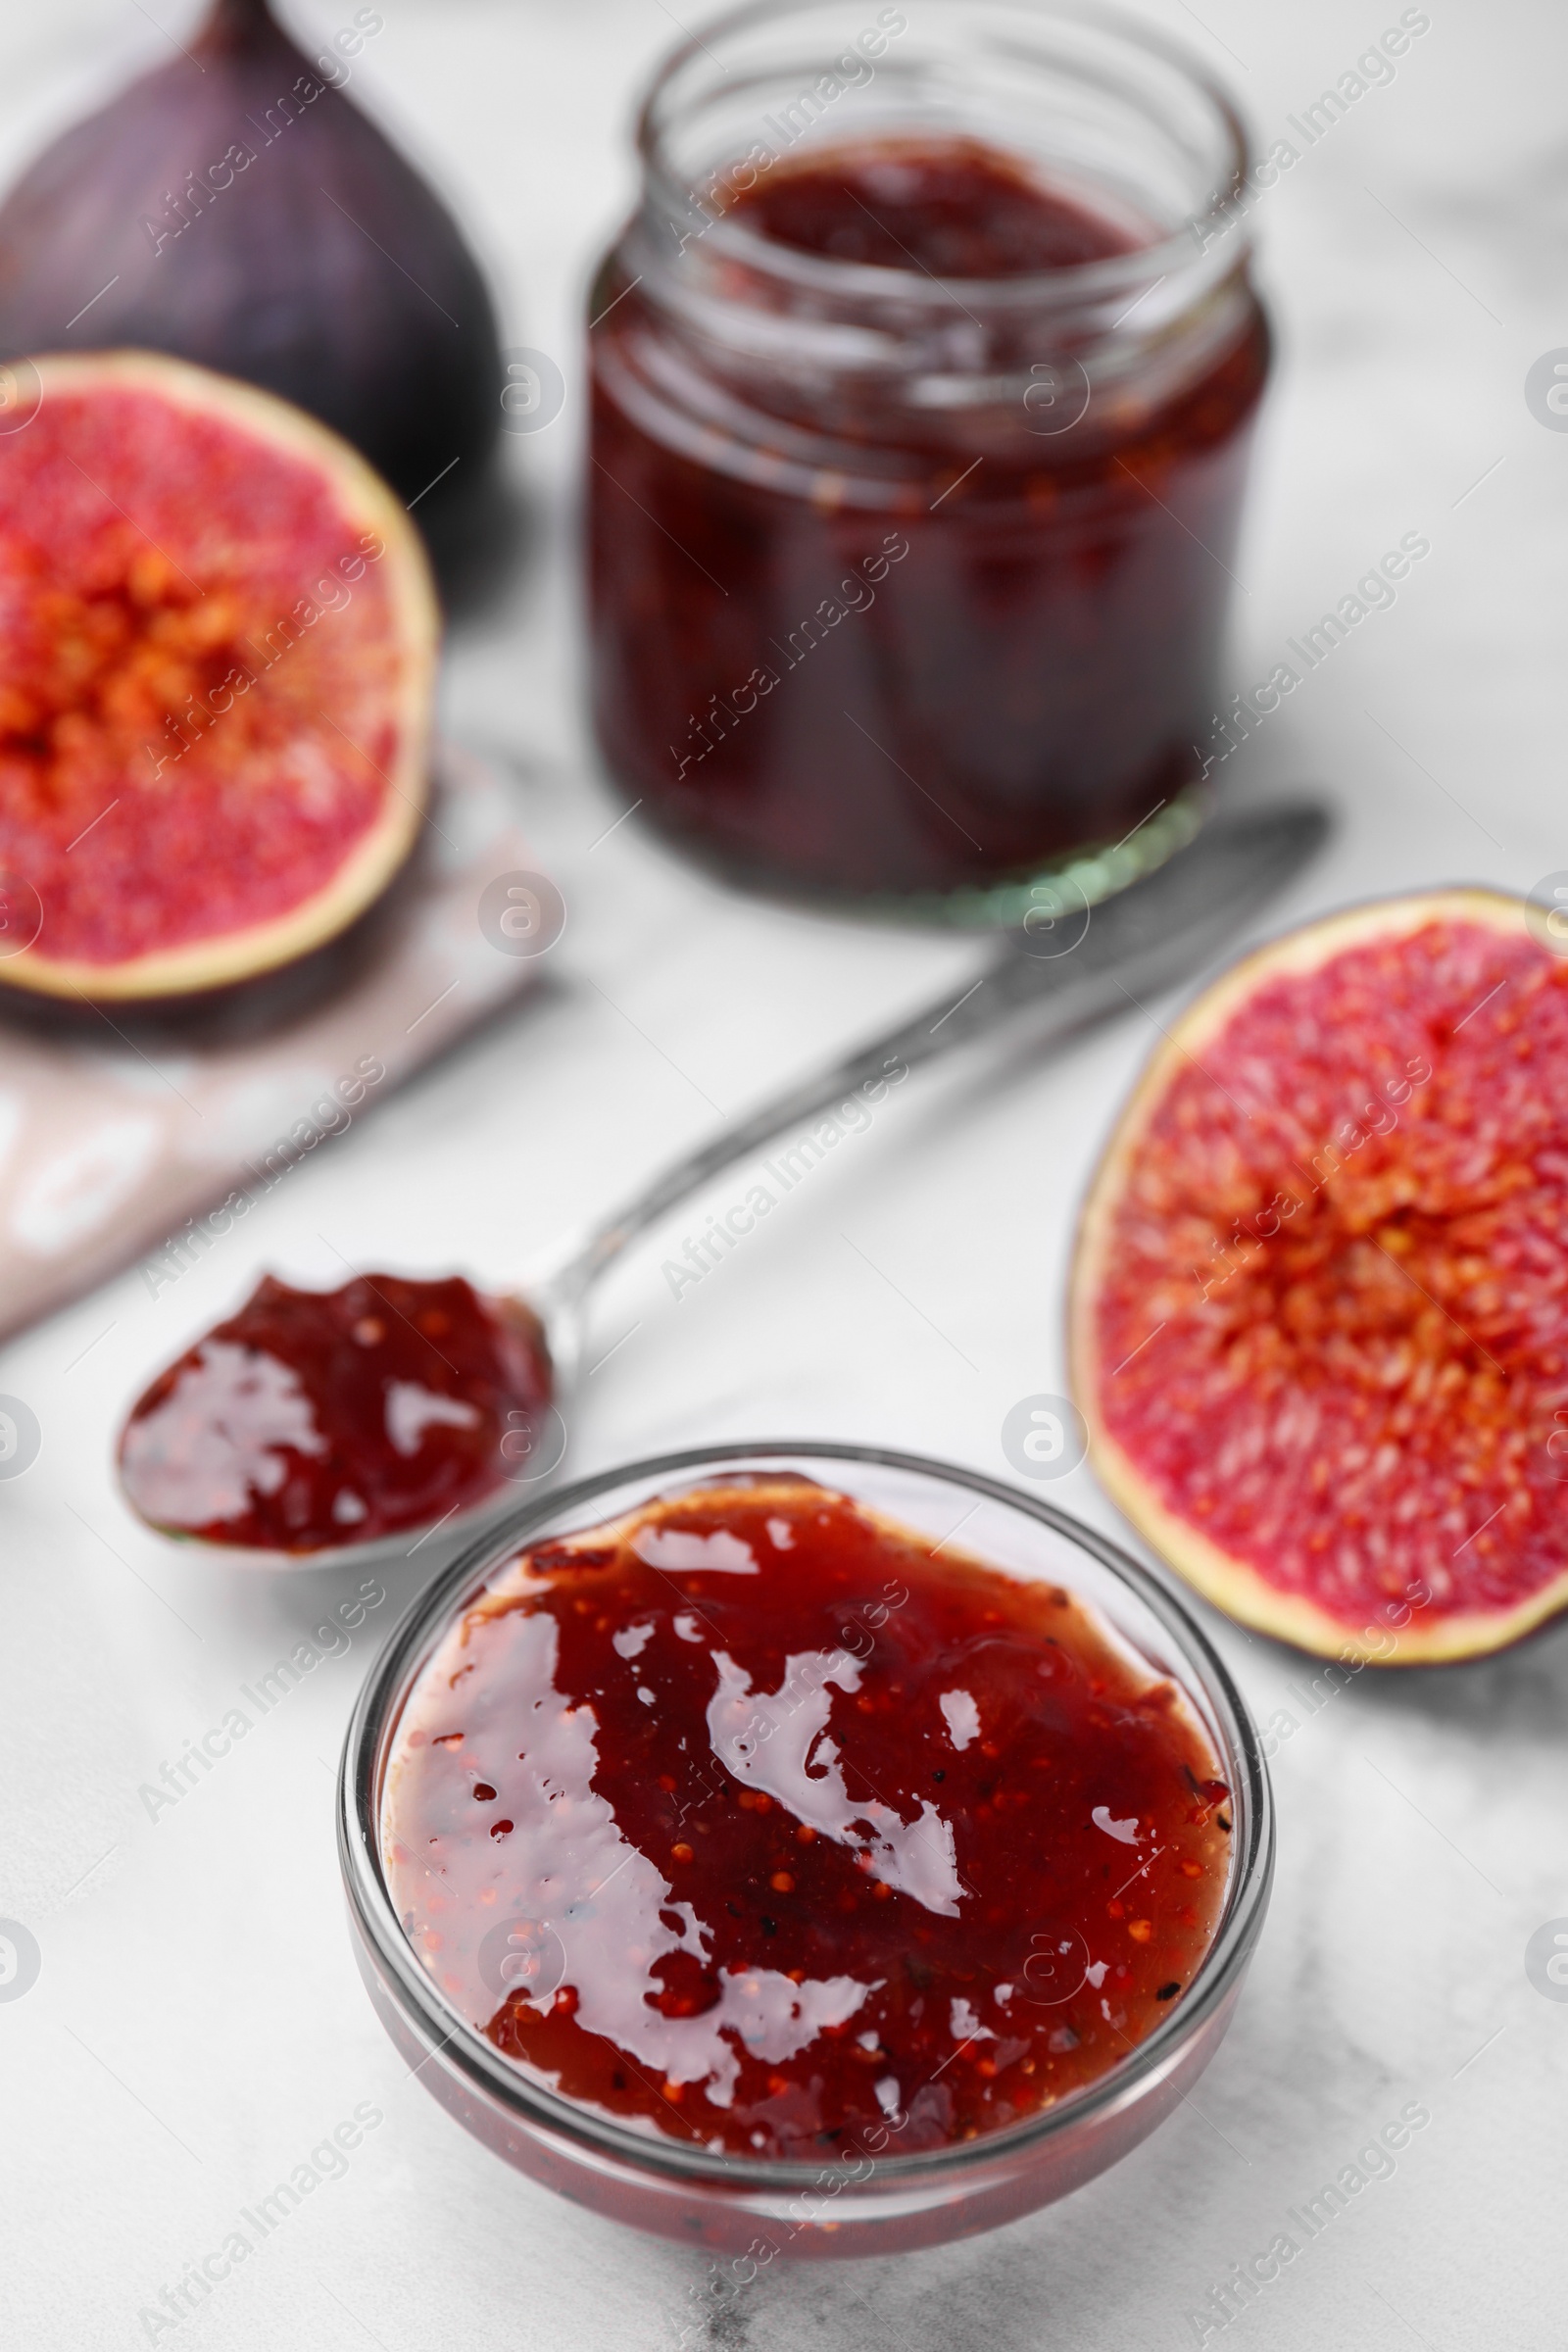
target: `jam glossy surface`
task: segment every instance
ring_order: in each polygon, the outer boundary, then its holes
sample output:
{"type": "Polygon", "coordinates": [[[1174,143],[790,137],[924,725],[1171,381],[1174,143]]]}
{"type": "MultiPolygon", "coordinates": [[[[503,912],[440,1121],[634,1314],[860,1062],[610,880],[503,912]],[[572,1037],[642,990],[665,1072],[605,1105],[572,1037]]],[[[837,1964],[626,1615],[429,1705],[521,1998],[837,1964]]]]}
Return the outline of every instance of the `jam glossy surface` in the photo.
{"type": "MultiPolygon", "coordinates": [[[[918,369],[816,365],[804,292],[801,356],[757,364],[692,330],[612,257],[595,293],[591,611],[596,722],[608,764],[647,816],[734,880],[816,896],[930,893],[1025,874],[1082,845],[1114,842],[1196,780],[1212,723],[1250,422],[1268,370],[1268,330],[1246,287],[1214,298],[1177,350],[1169,335],[1111,367],[1086,349],[1087,379],[1039,313],[1020,309],[1004,331],[973,319],[976,359],[963,360],[963,286],[1127,252],[1135,234],[967,140],[823,152],[764,173],[725,216],[782,249],[904,269],[916,303],[938,298],[932,279],[963,268],[930,388],[918,369]],[[947,389],[976,371],[996,391],[947,389]]],[[[782,285],[736,258],[710,262],[711,297],[727,316],[779,307],[782,285]]]]}
{"type": "Polygon", "coordinates": [[[396,1730],[382,1803],[382,1865],[406,1934],[446,1999],[504,2053],[568,2097],[643,2130],[752,2157],[820,2159],[867,2129],[890,2153],[935,2148],[1024,2120],[1103,2076],[1170,2011],[1209,1949],[1229,1883],[1231,1812],[1210,1747],[1185,1698],[1061,1587],[1008,1577],[800,1477],[768,1477],[650,1502],[620,1521],[523,1549],[448,1633],[413,1690],[396,1730]]]}
{"type": "Polygon", "coordinates": [[[770,170],[730,208],[742,224],[774,242],[836,261],[900,270],[914,268],[937,277],[990,279],[1060,270],[1129,251],[1134,237],[1054,191],[1048,191],[1006,157],[975,140],[956,138],[939,143],[887,141],[837,151],[832,157],[770,170]]]}
{"type": "Polygon", "coordinates": [[[461,1278],[419,1281],[373,1273],[326,1294],[298,1290],[267,1275],[238,1314],[220,1324],[154,1382],[130,1412],[121,1444],[121,1479],[133,1507],[156,1528],[232,1545],[305,1553],[394,1534],[440,1520],[496,1493],[527,1460],[550,1403],[551,1373],[541,1330],[516,1302],[485,1298],[461,1278]]]}

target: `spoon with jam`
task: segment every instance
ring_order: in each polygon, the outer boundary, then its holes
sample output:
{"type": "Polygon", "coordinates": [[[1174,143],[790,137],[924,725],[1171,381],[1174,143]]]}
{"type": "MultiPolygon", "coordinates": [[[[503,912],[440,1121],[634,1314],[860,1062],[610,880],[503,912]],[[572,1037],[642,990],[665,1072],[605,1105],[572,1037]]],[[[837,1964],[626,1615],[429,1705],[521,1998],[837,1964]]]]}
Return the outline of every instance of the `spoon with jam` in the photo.
{"type": "Polygon", "coordinates": [[[929,1005],[898,1028],[794,1085],[665,1170],[572,1248],[525,1298],[480,1292],[460,1274],[428,1279],[363,1273],[333,1292],[301,1291],[268,1275],[238,1312],[211,1329],[154,1381],[129,1411],[118,1447],[121,1483],[133,1509],[160,1533],[223,1548],[250,1565],[279,1568],[341,1565],[392,1547],[473,1534],[556,1469],[566,1447],[563,1403],[577,1372],[590,1288],[630,1242],[725,1168],[851,1095],[894,1083],[913,1067],[1035,1005],[1047,1038],[1062,1038],[1200,970],[1232,931],[1295,876],[1327,837],[1328,815],[1318,804],[1299,802],[1213,821],[1160,869],[1096,906],[1065,882],[1036,884],[1031,907],[967,994],[929,1005]]]}

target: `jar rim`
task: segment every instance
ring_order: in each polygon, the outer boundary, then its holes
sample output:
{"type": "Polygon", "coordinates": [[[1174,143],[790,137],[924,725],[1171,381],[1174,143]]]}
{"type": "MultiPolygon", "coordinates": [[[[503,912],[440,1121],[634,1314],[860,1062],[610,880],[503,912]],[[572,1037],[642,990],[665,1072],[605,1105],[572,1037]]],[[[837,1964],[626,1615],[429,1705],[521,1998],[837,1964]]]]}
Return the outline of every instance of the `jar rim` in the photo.
{"type": "MultiPolygon", "coordinates": [[[[995,315],[1058,308],[1091,311],[1122,294],[1192,271],[1239,222],[1246,251],[1246,217],[1238,201],[1247,179],[1250,143],[1243,120],[1223,84],[1191,49],[1108,0],[1001,0],[1030,23],[1094,30],[1172,71],[1210,108],[1223,162],[1207,199],[1163,235],[1110,257],[1007,276],[938,278],[931,272],[838,259],[784,244],[719,213],[698,233],[719,253],[757,274],[780,279],[848,307],[880,308],[889,303],[908,304],[911,285],[919,285],[921,298],[971,312],[977,305],[995,315]]],[[[656,67],[636,113],[635,142],[646,189],[667,202],[670,220],[699,200],[697,193],[668,163],[662,108],[677,78],[701,56],[711,57],[713,40],[808,11],[816,0],[740,0],[679,42],[656,67]]],[[[1236,249],[1226,254],[1226,270],[1235,269],[1236,249]]]]}
{"type": "Polygon", "coordinates": [[[338,1777],[337,1844],[350,1915],[406,2023],[470,2083],[521,2124],[666,2180],[723,2179],[744,2190],[802,2190],[832,2169],[823,2159],[745,2159],[638,2132],[546,2086],[504,2056],[444,1998],[418,1960],[399,1921],[384,1873],[381,1825],[382,1779],[406,1697],[447,1628],[514,1549],[561,1517],[629,1487],[655,1491],[671,1474],[764,1467],[861,1464],[951,1486],[1031,1517],[1100,1563],[1150,1612],[1177,1652],[1189,1697],[1199,1693],[1222,1739],[1222,1769],[1232,1772],[1236,1839],[1232,1879],[1217,1930],[1183,1996],[1154,2028],[1100,2078],[1050,2108],[975,2138],[877,2160],[887,2180],[908,2183],[983,2171],[990,2162],[1078,2132],[1108,2113],[1119,2112],[1174,2067],[1235,1988],[1250,1958],[1266,1912],[1275,1858],[1272,1793],[1257,1729],[1234,1679],[1183,1594],[1098,1531],[1038,1495],[940,1458],[871,1446],[806,1440],[697,1446],[608,1469],[530,1501],[473,1544],[412,1603],[366,1678],[345,1740],[338,1777]]]}

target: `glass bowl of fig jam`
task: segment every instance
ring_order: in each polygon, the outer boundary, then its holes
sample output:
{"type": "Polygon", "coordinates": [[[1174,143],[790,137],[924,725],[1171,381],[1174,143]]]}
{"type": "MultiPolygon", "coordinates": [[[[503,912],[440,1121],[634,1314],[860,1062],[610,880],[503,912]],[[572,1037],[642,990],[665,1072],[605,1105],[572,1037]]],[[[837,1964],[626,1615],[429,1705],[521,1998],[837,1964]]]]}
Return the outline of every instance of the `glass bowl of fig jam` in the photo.
{"type": "Polygon", "coordinates": [[[732,881],[816,902],[974,926],[1018,922],[1042,878],[1091,902],[1147,871],[1189,838],[1200,813],[1251,425],[1269,367],[1270,335],[1249,273],[1245,137],[1231,105],[1202,68],[1146,24],[1068,0],[932,0],[882,9],[857,0],[767,0],[708,24],[664,65],[639,120],[642,194],[591,291],[590,617],[595,722],[608,768],[647,822],[732,881]]]}
{"type": "Polygon", "coordinates": [[[1271,1799],[1257,1737],[1233,1683],[1180,1598],[1109,1543],[1044,1502],[963,1469],[875,1449],[771,1445],[696,1450],[607,1473],[536,1502],[430,1589],[397,1630],[363,1692],[344,1749],[338,1835],[357,1955],[372,2002],[411,2070],[469,2131],[528,2177],[614,2219],[752,2260],[888,2252],[989,2229],[1070,2192],[1139,2143],[1185,2094],[1224,2035],[1265,1912],[1272,1863],[1271,1799]]]}

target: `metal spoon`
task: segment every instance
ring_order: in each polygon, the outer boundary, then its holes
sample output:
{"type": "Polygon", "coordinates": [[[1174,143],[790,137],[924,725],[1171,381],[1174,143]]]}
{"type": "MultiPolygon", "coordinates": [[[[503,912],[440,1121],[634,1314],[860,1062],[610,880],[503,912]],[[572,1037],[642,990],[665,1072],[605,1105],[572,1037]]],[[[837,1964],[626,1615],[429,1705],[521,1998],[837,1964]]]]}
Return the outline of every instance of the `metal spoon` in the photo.
{"type": "Polygon", "coordinates": [[[541,1322],[555,1375],[549,1426],[525,1431],[516,1469],[498,1471],[496,1490],[433,1527],[296,1552],[228,1545],[199,1536],[183,1537],[252,1568],[349,1567],[416,1549],[440,1528],[443,1554],[504,1514],[558,1466],[566,1446],[560,1402],[577,1377],[591,1287],[631,1242],[731,1164],[756,1153],[781,1133],[884,1077],[890,1064],[909,1070],[1030,1010],[1035,1041],[1058,1042],[1200,971],[1228,938],[1297,875],[1327,838],[1332,820],[1322,804],[1302,800],[1214,819],[1161,868],[1092,909],[1065,886],[1038,885],[1038,906],[1002,943],[971,987],[953,1002],[951,992],[892,1030],[786,1089],[651,1180],[634,1198],[568,1247],[524,1298],[490,1303],[522,1306],[541,1322]]]}

